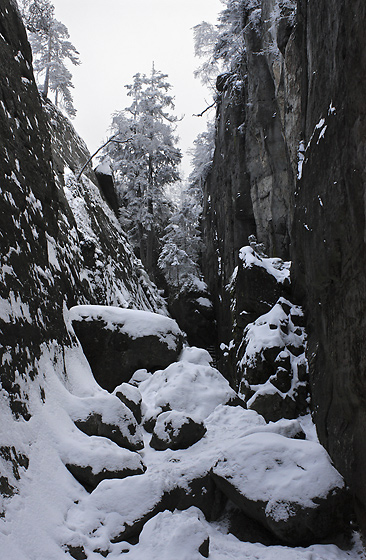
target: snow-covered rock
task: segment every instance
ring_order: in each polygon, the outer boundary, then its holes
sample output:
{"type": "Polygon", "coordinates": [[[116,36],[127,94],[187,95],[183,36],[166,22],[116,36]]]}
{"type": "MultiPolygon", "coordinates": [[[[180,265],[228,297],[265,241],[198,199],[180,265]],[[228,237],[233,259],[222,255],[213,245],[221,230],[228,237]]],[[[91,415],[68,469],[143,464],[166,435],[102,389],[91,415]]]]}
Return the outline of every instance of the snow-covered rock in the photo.
{"type": "Polygon", "coordinates": [[[174,320],[166,316],[139,310],[125,309],[114,307],[88,305],[72,307],[69,312],[69,317],[76,334],[79,339],[97,382],[107,390],[112,391],[123,382],[128,382],[136,370],[145,367],[151,371],[165,367],[177,359],[182,348],[183,334],[174,320]]]}
{"type": "Polygon", "coordinates": [[[140,392],[137,387],[129,383],[122,383],[121,385],[117,386],[113,392],[120,400],[120,401],[130,409],[138,423],[141,423],[142,414],[141,409],[142,397],[140,392]]]}
{"type": "Polygon", "coordinates": [[[203,557],[209,557],[209,538],[207,529],[202,522],[203,518],[202,513],[196,507],[192,507],[187,510],[180,512],[176,511],[172,512],[167,511],[159,513],[152,519],[146,523],[141,533],[138,545],[129,551],[128,556],[129,560],[140,560],[143,558],[150,560],[189,560],[202,560],[203,557]]]}
{"type": "MultiPolygon", "coordinates": [[[[157,371],[148,379],[142,382],[139,386],[143,401],[147,408],[144,417],[146,421],[156,417],[163,411],[172,410],[181,412],[191,416],[193,420],[200,422],[209,416],[219,404],[225,404],[235,399],[237,395],[228,382],[217,370],[208,365],[203,365],[201,360],[205,357],[204,364],[208,358],[206,353],[197,353],[197,363],[193,363],[184,359],[184,353],[181,361],[172,364],[164,370],[157,371]]],[[[188,353],[189,359],[193,359],[193,353],[188,353]]]]}
{"type": "Polygon", "coordinates": [[[251,517],[261,522],[282,541],[292,545],[312,542],[324,538],[344,525],[344,515],[346,511],[345,485],[341,476],[331,464],[329,457],[323,447],[314,442],[290,439],[274,433],[254,433],[243,438],[235,445],[225,451],[224,457],[218,460],[213,469],[213,476],[218,485],[235,504],[251,517]]]}
{"type": "Polygon", "coordinates": [[[114,478],[118,479],[133,475],[143,474],[146,468],[139,454],[126,449],[122,449],[108,439],[95,436],[85,436],[82,438],[75,433],[72,441],[65,446],[61,456],[67,468],[78,481],[85,487],[90,490],[95,488],[102,480],[114,478]]]}
{"type": "Polygon", "coordinates": [[[186,449],[202,438],[206,431],[202,422],[198,423],[184,413],[176,411],[164,412],[158,416],[152,433],[152,437],[150,441],[150,446],[157,450],[164,450],[168,448],[173,449],[186,449]]]}
{"type": "Polygon", "coordinates": [[[116,396],[103,393],[93,397],[85,398],[78,401],[76,406],[71,411],[71,416],[78,428],[89,436],[103,436],[110,439],[118,445],[129,449],[135,451],[143,448],[142,431],[130,409],[119,400],[116,396]]]}
{"type": "Polygon", "coordinates": [[[194,364],[212,366],[212,358],[208,351],[204,349],[195,347],[185,347],[182,352],[180,359],[182,361],[186,361],[194,364]]]}
{"type": "Polygon", "coordinates": [[[307,361],[305,356],[306,340],[306,334],[303,325],[303,313],[300,307],[281,297],[268,313],[261,316],[245,328],[241,345],[238,353],[240,358],[237,365],[242,378],[239,390],[248,406],[264,416],[267,421],[274,421],[284,417],[289,418],[295,418],[306,411],[308,405],[307,400],[308,396],[307,361]]]}

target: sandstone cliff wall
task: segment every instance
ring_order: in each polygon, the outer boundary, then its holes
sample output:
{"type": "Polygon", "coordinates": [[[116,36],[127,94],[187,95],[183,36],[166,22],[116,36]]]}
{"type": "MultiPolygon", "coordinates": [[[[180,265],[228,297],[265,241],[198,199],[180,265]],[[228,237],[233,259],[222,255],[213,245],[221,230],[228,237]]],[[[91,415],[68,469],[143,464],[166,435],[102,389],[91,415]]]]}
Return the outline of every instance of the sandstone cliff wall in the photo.
{"type": "Polygon", "coordinates": [[[352,488],[361,522],[366,529],[366,442],[364,432],[366,413],[366,387],[365,383],[366,349],[365,308],[366,304],[365,199],[366,170],[365,166],[366,122],[365,98],[366,42],[365,31],[366,5],[359,1],[299,2],[299,30],[302,34],[302,67],[306,73],[305,86],[302,93],[305,158],[295,197],[293,244],[294,276],[298,293],[305,299],[308,319],[310,369],[314,414],[320,439],[330,453],[337,467],[343,472],[352,488]]]}
{"type": "MultiPolygon", "coordinates": [[[[291,1],[262,0],[257,3],[244,0],[242,21],[244,48],[241,67],[234,69],[235,79],[226,78],[225,87],[220,83],[216,153],[212,170],[206,185],[206,232],[208,247],[205,264],[209,286],[216,298],[219,322],[219,342],[234,339],[234,355],[238,347],[240,318],[235,307],[230,314],[222,303],[231,299],[226,286],[238,262],[238,246],[247,245],[247,234],[255,234],[270,256],[290,257],[292,261],[292,300],[305,306],[309,338],[307,354],[309,362],[313,413],[320,439],[351,486],[361,522],[366,527],[366,482],[365,477],[366,447],[363,429],[366,414],[365,357],[366,258],[365,249],[365,90],[366,41],[365,32],[366,7],[362,1],[327,0],[291,1]]],[[[228,377],[234,377],[233,365],[228,363],[228,377]]]]}
{"type": "Polygon", "coordinates": [[[85,145],[75,132],[68,120],[48,104],[43,108],[33,76],[31,52],[24,29],[14,3],[4,0],[0,8],[0,55],[2,67],[7,71],[0,73],[0,226],[1,275],[0,286],[1,373],[0,378],[3,394],[15,414],[28,418],[27,402],[29,385],[38,374],[38,360],[42,347],[55,341],[58,348],[55,360],[63,361],[62,346],[72,344],[65,327],[64,311],[77,303],[88,303],[143,308],[166,313],[164,305],[129,246],[115,216],[100,194],[94,175],[90,173],[78,182],[74,174],[89,157],[85,145]]]}

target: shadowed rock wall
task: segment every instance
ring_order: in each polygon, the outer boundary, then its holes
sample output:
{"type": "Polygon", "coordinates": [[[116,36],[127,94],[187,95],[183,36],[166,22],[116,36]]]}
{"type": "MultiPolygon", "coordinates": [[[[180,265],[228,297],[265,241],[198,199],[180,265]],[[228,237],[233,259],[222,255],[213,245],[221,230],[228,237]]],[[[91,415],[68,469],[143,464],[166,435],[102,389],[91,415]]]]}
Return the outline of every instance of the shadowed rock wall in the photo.
{"type": "MultiPolygon", "coordinates": [[[[206,182],[203,224],[206,249],[204,256],[204,270],[211,292],[214,296],[219,324],[219,340],[228,343],[231,334],[230,296],[227,288],[238,261],[238,252],[241,247],[248,244],[248,236],[255,235],[264,246],[269,256],[289,257],[290,234],[292,218],[292,200],[294,188],[294,170],[296,166],[297,149],[290,151],[285,136],[285,129],[299,141],[298,120],[291,115],[300,112],[291,98],[292,93],[285,80],[286,71],[284,56],[277,44],[277,31],[280,21],[290,22],[287,27],[292,31],[295,6],[290,0],[281,8],[272,0],[266,0],[260,3],[242,1],[242,58],[232,72],[219,77],[217,82],[218,94],[216,146],[212,168],[206,182]]],[[[289,37],[281,41],[283,53],[289,37]]]]}
{"type": "Polygon", "coordinates": [[[0,7],[0,57],[1,61],[0,86],[0,325],[1,340],[0,347],[2,397],[9,401],[13,413],[28,418],[27,402],[28,386],[36,376],[41,346],[55,341],[60,345],[58,359],[62,361],[62,345],[71,343],[64,324],[63,311],[78,303],[89,303],[135,307],[165,312],[165,307],[128,244],[116,218],[103,199],[91,173],[78,183],[71,171],[77,171],[89,156],[85,145],[75,132],[69,121],[49,104],[43,109],[33,77],[31,54],[25,31],[13,2],[3,0],[0,7]]]}
{"type": "Polygon", "coordinates": [[[305,305],[309,340],[307,354],[309,360],[313,411],[320,440],[328,450],[336,466],[345,476],[352,489],[361,523],[366,530],[366,441],[364,434],[366,415],[366,326],[365,321],[366,295],[365,207],[366,77],[366,5],[360,0],[306,0],[292,1],[260,0],[256,3],[242,0],[243,54],[241,63],[232,76],[219,83],[217,144],[213,168],[206,185],[206,222],[207,250],[205,264],[209,288],[217,299],[219,343],[237,337],[238,316],[224,305],[229,300],[227,285],[237,261],[238,246],[247,244],[247,233],[256,234],[270,256],[290,257],[292,261],[293,302],[305,305]],[[238,200],[244,201],[243,208],[238,212],[238,200]]]}
{"type": "Polygon", "coordinates": [[[299,3],[299,26],[303,35],[302,67],[306,73],[306,87],[303,91],[303,116],[305,155],[302,176],[297,185],[293,235],[294,276],[298,293],[304,298],[308,317],[310,372],[312,386],[314,415],[320,439],[330,453],[338,469],[344,474],[351,485],[362,525],[366,530],[366,442],[364,430],[366,423],[366,322],[365,318],[366,298],[365,192],[366,178],[366,110],[365,106],[366,90],[366,4],[361,1],[322,0],[299,3]]]}

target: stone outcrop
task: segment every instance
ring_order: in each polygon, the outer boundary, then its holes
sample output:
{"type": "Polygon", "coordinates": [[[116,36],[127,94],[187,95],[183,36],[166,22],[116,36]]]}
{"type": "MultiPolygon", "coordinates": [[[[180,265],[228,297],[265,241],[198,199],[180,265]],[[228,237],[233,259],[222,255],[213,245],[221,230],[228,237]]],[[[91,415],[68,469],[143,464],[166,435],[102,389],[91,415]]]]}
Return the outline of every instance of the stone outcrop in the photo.
{"type": "Polygon", "coordinates": [[[366,533],[366,444],[364,434],[366,415],[366,388],[365,379],[366,363],[364,310],[366,305],[365,191],[366,179],[365,155],[366,145],[365,129],[366,121],[365,97],[366,85],[362,78],[366,69],[366,42],[364,30],[366,21],[366,5],[356,0],[350,4],[333,0],[314,4],[303,1],[299,3],[298,24],[299,39],[302,43],[301,60],[306,86],[302,91],[303,119],[304,160],[295,195],[293,242],[294,277],[298,294],[305,300],[309,329],[309,343],[310,371],[315,419],[320,440],[329,451],[337,467],[345,476],[352,488],[360,521],[366,533]]]}
{"type": "Polygon", "coordinates": [[[365,134],[365,84],[363,79],[366,64],[364,31],[366,11],[363,1],[355,0],[349,4],[342,0],[300,1],[243,0],[241,4],[243,52],[240,63],[218,80],[217,133],[215,157],[205,188],[204,233],[207,250],[204,256],[205,276],[213,297],[218,320],[218,340],[228,345],[232,338],[232,316],[228,310],[229,297],[227,287],[238,260],[238,249],[247,243],[248,235],[255,234],[270,256],[291,258],[294,290],[288,296],[293,302],[304,306],[309,335],[308,353],[314,415],[320,439],[352,489],[359,519],[366,532],[366,450],[362,427],[365,422],[365,328],[363,316],[365,304],[365,134]]]}
{"type": "MultiPolygon", "coordinates": [[[[47,398],[42,377],[38,377],[41,356],[46,352],[53,356],[54,367],[64,371],[64,349],[76,343],[70,336],[64,323],[64,310],[78,303],[99,303],[136,307],[165,312],[164,305],[129,246],[116,218],[105,202],[91,173],[78,183],[73,174],[89,157],[85,145],[77,135],[69,121],[48,103],[43,107],[33,76],[31,50],[14,1],[4,0],[0,8],[0,54],[2,69],[0,73],[0,249],[0,328],[1,336],[0,357],[2,365],[0,375],[2,403],[18,418],[30,419],[29,393],[35,378],[39,384],[39,402],[47,398]],[[69,188],[64,186],[69,177],[69,188]]],[[[2,487],[7,489],[17,484],[6,464],[1,467],[2,487]]],[[[25,459],[4,459],[9,465],[13,460],[21,466],[25,459]]],[[[22,450],[15,449],[16,457],[23,457],[22,450]]]]}

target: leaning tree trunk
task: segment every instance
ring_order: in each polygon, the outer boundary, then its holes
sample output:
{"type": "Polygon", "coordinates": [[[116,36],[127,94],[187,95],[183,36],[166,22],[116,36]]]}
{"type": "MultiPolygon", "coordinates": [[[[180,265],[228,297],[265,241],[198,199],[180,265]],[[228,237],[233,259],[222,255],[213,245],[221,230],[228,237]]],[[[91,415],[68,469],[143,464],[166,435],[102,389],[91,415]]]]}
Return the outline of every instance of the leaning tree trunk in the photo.
{"type": "Polygon", "coordinates": [[[52,39],[51,32],[48,39],[47,50],[47,56],[46,71],[44,84],[43,88],[43,92],[44,98],[48,96],[49,83],[50,73],[51,53],[52,39]]]}

